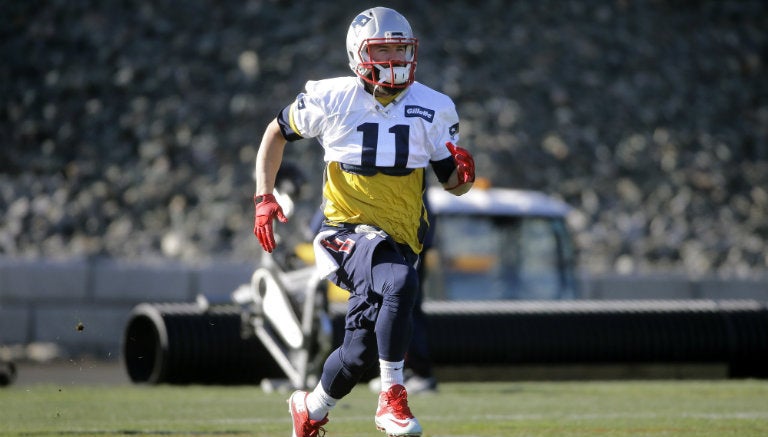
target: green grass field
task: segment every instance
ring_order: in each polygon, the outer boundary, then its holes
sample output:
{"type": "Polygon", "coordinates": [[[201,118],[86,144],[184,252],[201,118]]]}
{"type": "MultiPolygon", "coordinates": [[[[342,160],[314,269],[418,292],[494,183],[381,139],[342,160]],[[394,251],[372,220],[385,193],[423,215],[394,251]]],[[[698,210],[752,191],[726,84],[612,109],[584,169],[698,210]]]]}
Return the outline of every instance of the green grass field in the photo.
{"type": "MultiPolygon", "coordinates": [[[[436,395],[411,396],[410,405],[425,429],[425,437],[562,436],[768,436],[768,380],[659,381],[444,383],[436,395]]],[[[290,423],[284,394],[263,392],[257,387],[67,385],[63,386],[45,384],[0,388],[0,435],[45,436],[93,436],[126,435],[153,436],[290,436],[290,423]]],[[[375,396],[362,384],[336,407],[327,426],[327,437],[382,436],[373,425],[375,396]]]]}

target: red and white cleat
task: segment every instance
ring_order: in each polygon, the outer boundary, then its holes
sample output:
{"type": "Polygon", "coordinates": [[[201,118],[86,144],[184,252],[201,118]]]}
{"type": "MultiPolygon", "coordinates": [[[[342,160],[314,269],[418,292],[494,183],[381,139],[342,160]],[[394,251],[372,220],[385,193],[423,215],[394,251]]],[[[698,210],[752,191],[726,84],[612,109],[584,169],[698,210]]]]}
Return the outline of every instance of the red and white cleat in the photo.
{"type": "Polygon", "coordinates": [[[329,421],[327,415],[323,419],[318,421],[310,419],[308,411],[306,407],[306,402],[307,392],[297,390],[288,398],[289,409],[293,422],[293,428],[292,437],[321,437],[325,435],[325,429],[321,427],[329,421]]]}
{"type": "Polygon", "coordinates": [[[399,384],[393,386],[379,395],[378,407],[375,418],[375,423],[378,429],[386,433],[388,437],[417,437],[422,435],[422,428],[418,421],[411,412],[408,406],[406,388],[399,384]]]}

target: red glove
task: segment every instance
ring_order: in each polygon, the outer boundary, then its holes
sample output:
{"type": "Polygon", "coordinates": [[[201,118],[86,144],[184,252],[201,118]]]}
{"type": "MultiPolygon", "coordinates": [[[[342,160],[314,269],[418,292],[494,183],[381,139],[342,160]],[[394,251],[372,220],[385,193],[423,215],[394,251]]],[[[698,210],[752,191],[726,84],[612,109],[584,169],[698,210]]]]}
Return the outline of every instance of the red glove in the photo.
{"type": "Polygon", "coordinates": [[[255,214],[254,219],[254,234],[258,239],[261,245],[265,251],[271,253],[276,246],[273,230],[273,219],[276,218],[283,223],[288,222],[284,214],[282,209],[272,194],[265,194],[263,195],[254,195],[255,214]]]}
{"type": "Polygon", "coordinates": [[[461,147],[455,145],[449,141],[445,144],[453,157],[457,168],[458,183],[455,187],[468,183],[475,182],[475,166],[473,158],[469,151],[461,147]]]}

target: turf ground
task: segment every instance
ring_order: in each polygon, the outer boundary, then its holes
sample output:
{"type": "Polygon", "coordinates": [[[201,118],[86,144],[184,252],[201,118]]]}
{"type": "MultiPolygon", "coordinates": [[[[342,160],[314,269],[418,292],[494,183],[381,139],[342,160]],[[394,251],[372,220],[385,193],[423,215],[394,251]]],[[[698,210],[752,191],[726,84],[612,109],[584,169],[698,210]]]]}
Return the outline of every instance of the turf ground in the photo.
{"type": "MultiPolygon", "coordinates": [[[[762,380],[656,380],[646,381],[523,382],[443,383],[438,394],[411,396],[410,405],[425,429],[425,437],[552,436],[768,436],[768,381],[762,380]]],[[[16,385],[0,389],[0,435],[49,436],[99,436],[122,435],[155,436],[290,436],[290,423],[284,393],[266,393],[257,387],[100,385],[96,384],[71,385],[43,383],[28,385],[16,385]]],[[[338,404],[327,427],[327,437],[382,436],[372,424],[376,397],[362,384],[338,404]]]]}

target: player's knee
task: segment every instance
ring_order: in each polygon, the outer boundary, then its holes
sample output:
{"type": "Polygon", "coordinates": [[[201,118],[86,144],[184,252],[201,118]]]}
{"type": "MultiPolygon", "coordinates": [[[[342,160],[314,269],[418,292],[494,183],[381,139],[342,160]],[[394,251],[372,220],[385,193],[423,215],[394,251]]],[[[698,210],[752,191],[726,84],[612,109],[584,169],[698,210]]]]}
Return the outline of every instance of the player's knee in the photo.
{"type": "Polygon", "coordinates": [[[356,377],[360,375],[371,366],[377,362],[378,356],[376,348],[351,347],[347,346],[340,355],[343,368],[351,376],[356,377]]]}
{"type": "Polygon", "coordinates": [[[410,308],[415,302],[418,289],[418,277],[416,270],[406,265],[399,264],[397,265],[392,265],[392,276],[390,279],[390,287],[383,295],[384,304],[387,304],[399,306],[404,305],[410,308]]]}

